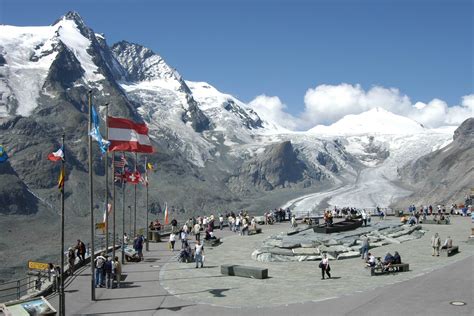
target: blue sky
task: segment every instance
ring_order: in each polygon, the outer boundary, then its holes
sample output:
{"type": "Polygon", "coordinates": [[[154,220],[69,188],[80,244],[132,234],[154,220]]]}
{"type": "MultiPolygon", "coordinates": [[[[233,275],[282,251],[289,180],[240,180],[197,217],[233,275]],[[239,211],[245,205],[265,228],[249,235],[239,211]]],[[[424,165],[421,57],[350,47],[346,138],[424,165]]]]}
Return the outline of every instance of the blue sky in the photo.
{"type": "Polygon", "coordinates": [[[98,32],[105,34],[110,44],[122,39],[148,46],[161,55],[188,80],[207,81],[222,91],[230,93],[247,102],[259,95],[278,96],[287,107],[287,112],[293,115],[303,112],[305,104],[304,98],[307,90],[322,84],[337,85],[343,83],[360,84],[362,89],[369,90],[372,86],[394,87],[410,97],[412,103],[419,101],[427,103],[434,98],[442,99],[450,105],[459,104],[462,96],[473,93],[473,1],[449,0],[375,1],[305,1],[301,0],[189,1],[143,1],[138,0],[102,1],[43,1],[0,0],[0,23],[18,25],[47,25],[69,10],[77,10],[88,25],[98,32]]]}

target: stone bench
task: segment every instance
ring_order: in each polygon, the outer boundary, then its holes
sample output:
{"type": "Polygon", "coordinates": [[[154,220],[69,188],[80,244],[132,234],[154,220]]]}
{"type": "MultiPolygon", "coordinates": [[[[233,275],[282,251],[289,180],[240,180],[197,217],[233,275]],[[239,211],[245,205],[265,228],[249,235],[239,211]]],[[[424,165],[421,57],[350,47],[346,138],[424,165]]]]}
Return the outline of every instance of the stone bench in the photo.
{"type": "Polygon", "coordinates": [[[459,247],[457,246],[453,246],[449,248],[441,248],[441,254],[443,254],[448,257],[455,254],[459,252],[459,247]]]}
{"type": "Polygon", "coordinates": [[[236,265],[221,265],[221,274],[231,276],[236,276],[253,278],[258,279],[264,279],[268,278],[268,269],[255,267],[236,265]]]}
{"type": "Polygon", "coordinates": [[[262,233],[262,229],[261,228],[257,228],[255,229],[249,229],[248,234],[249,235],[253,235],[257,234],[262,233]]]}
{"type": "Polygon", "coordinates": [[[388,271],[384,271],[385,267],[379,266],[371,267],[371,276],[389,273],[392,272],[408,272],[409,270],[409,264],[407,263],[402,263],[400,264],[392,264],[388,269],[388,271]]]}
{"type": "Polygon", "coordinates": [[[433,224],[446,225],[450,224],[450,223],[448,219],[439,220],[427,219],[428,220],[423,220],[419,222],[422,224],[433,224]]]}

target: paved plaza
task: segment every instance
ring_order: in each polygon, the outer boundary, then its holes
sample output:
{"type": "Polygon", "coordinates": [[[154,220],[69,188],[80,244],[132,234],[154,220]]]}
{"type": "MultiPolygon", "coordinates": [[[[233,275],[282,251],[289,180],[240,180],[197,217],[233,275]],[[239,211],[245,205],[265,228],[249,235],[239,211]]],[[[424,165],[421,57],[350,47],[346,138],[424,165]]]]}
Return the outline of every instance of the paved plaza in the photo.
{"type": "MultiPolygon", "coordinates": [[[[473,303],[473,263],[474,245],[466,243],[471,225],[469,218],[455,217],[452,225],[422,225],[426,233],[422,238],[399,244],[380,247],[371,250],[377,256],[382,256],[388,251],[401,253],[402,261],[410,263],[410,272],[370,277],[370,272],[359,258],[331,261],[333,279],[322,280],[318,262],[277,262],[263,263],[252,260],[250,254],[269,235],[288,230],[288,223],[262,227],[264,233],[252,236],[238,236],[226,229],[215,233],[224,240],[220,246],[205,250],[205,269],[196,269],[194,263],[177,263],[177,253],[169,251],[166,243],[150,243],[150,251],[145,253],[145,261],[124,265],[125,281],[121,289],[97,289],[97,302],[90,302],[90,268],[80,268],[78,275],[67,281],[66,298],[68,315],[187,315],[194,314],[217,315],[313,315],[316,311],[330,315],[369,315],[382,313],[392,315],[404,313],[410,315],[471,315],[473,303]],[[220,275],[220,264],[240,264],[268,268],[270,278],[263,280],[251,279],[220,275]],[[456,244],[460,246],[460,253],[450,257],[432,257],[429,239],[437,231],[443,239],[450,234],[456,244]],[[464,306],[454,306],[448,303],[459,300],[468,304],[464,306]]],[[[57,298],[54,294],[48,299],[57,307],[57,298]]]]}

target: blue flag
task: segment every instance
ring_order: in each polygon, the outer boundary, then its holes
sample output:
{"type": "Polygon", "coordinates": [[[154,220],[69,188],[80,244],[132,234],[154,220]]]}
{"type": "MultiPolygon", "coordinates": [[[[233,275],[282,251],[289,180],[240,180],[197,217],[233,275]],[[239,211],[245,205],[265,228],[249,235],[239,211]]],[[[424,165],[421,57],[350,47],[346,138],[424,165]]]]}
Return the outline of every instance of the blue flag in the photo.
{"type": "Polygon", "coordinates": [[[110,143],[109,141],[103,139],[99,131],[100,119],[96,111],[94,106],[92,106],[92,129],[89,133],[89,134],[93,139],[97,141],[102,154],[106,153],[110,143]]]}
{"type": "Polygon", "coordinates": [[[0,145],[0,163],[6,162],[8,160],[8,156],[2,145],[0,145]]]}

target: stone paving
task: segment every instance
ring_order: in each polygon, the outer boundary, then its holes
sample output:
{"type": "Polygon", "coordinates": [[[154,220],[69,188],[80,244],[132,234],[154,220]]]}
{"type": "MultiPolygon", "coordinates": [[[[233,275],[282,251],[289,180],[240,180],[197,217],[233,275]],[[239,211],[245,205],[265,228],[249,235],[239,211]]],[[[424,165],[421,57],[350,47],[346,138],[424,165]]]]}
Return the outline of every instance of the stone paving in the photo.
{"type": "MultiPolygon", "coordinates": [[[[74,277],[66,282],[66,315],[272,315],[314,315],[316,310],[320,313],[330,315],[364,315],[373,314],[398,315],[402,314],[413,315],[472,315],[472,270],[474,245],[463,242],[470,231],[470,218],[455,218],[453,225],[424,225],[423,229],[429,230],[423,238],[398,245],[399,249],[381,247],[377,255],[382,255],[388,250],[399,250],[404,261],[410,262],[411,272],[369,278],[369,271],[364,268],[360,259],[349,259],[331,262],[334,279],[321,281],[317,262],[297,262],[263,263],[250,259],[251,252],[267,236],[288,228],[287,224],[263,227],[264,234],[252,236],[237,236],[227,230],[223,232],[217,231],[217,235],[223,237],[223,244],[213,249],[206,249],[206,269],[195,269],[193,264],[177,263],[177,252],[173,253],[167,249],[166,243],[150,243],[150,252],[145,252],[145,262],[125,264],[123,268],[126,278],[121,289],[97,289],[96,301],[91,301],[90,290],[90,267],[79,268],[74,277]],[[256,280],[220,275],[220,264],[234,263],[268,267],[271,278],[266,280],[256,280]],[[462,252],[452,257],[431,257],[429,239],[434,232],[439,232],[444,239],[449,232],[462,252]],[[453,307],[448,303],[454,299],[465,301],[469,305],[462,307],[453,307]]],[[[46,297],[58,309],[58,298],[55,293],[46,297]]]]}
{"type": "Polygon", "coordinates": [[[251,259],[251,253],[270,235],[289,228],[287,224],[270,226],[263,226],[263,233],[251,236],[226,235],[222,239],[224,244],[212,249],[206,249],[205,269],[195,269],[194,264],[179,263],[173,260],[165,264],[160,271],[159,282],[168,292],[183,300],[195,303],[232,307],[247,307],[274,306],[324,300],[356,292],[371,290],[388,284],[392,284],[408,280],[469,257],[474,253],[474,245],[465,242],[470,231],[471,223],[470,218],[462,217],[453,217],[451,225],[421,225],[426,234],[418,239],[399,244],[391,244],[370,250],[377,256],[383,257],[387,251],[399,251],[403,262],[410,263],[410,271],[401,273],[371,277],[369,270],[365,268],[362,260],[357,258],[331,262],[331,272],[333,279],[322,280],[318,262],[258,262],[251,259]],[[263,280],[224,276],[220,274],[220,264],[238,264],[268,268],[270,278],[263,280]],[[460,253],[450,257],[431,257],[430,238],[435,232],[439,233],[443,241],[449,234],[453,239],[455,244],[460,246],[460,253]]]}

